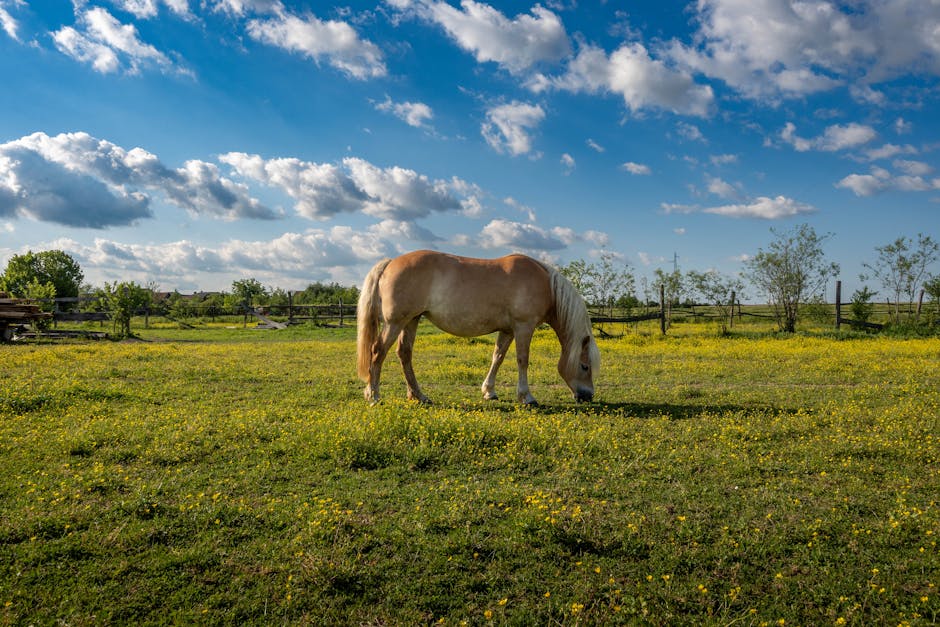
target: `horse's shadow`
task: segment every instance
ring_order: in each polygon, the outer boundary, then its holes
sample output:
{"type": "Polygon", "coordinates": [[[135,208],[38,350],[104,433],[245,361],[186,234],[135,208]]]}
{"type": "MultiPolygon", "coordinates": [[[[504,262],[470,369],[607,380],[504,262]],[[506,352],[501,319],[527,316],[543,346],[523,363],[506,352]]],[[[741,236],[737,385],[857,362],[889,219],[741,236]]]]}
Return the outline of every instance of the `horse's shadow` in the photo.
{"type": "Polygon", "coordinates": [[[536,405],[524,405],[508,401],[480,401],[469,403],[456,403],[457,407],[466,411],[483,410],[500,412],[510,414],[525,411],[546,415],[570,414],[605,415],[611,418],[636,419],[645,420],[663,418],[673,421],[689,420],[705,414],[722,414],[744,412],[773,413],[792,413],[796,411],[789,408],[758,404],[711,404],[624,402],[594,402],[588,403],[556,402],[540,403],[536,405]]]}

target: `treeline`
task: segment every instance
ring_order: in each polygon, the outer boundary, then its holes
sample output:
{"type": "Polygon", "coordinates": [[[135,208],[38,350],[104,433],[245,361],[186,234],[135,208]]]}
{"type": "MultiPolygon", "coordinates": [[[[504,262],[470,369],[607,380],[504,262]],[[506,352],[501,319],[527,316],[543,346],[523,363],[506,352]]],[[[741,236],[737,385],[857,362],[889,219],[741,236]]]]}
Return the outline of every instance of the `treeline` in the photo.
{"type": "MultiPolygon", "coordinates": [[[[698,304],[716,307],[723,318],[731,304],[749,298],[745,291],[752,289],[770,305],[781,331],[794,332],[801,309],[825,301],[823,291],[828,283],[839,276],[839,265],[828,260],[823,247],[833,234],[819,234],[805,223],[788,231],[771,230],[773,240],[744,263],[744,271],[735,277],[712,270],[655,270],[652,277],[636,277],[629,265],[613,252],[602,252],[594,263],[579,259],[560,267],[594,310],[604,314],[658,304],[661,295],[666,309],[680,305],[698,304]]],[[[72,298],[78,308],[110,312],[129,333],[129,317],[139,310],[148,309],[174,317],[210,317],[243,312],[254,307],[285,308],[289,305],[356,304],[359,288],[315,282],[303,290],[292,292],[265,286],[252,277],[234,281],[230,291],[189,294],[159,292],[155,283],[144,286],[131,282],[117,282],[97,288],[83,286],[83,274],[77,262],[63,251],[53,250],[13,256],[0,279],[0,291],[50,304],[52,298],[72,298]],[[91,294],[90,298],[78,299],[79,294],[91,294]]],[[[902,237],[875,249],[875,258],[863,264],[862,287],[850,296],[855,314],[862,319],[873,298],[880,293],[893,306],[891,320],[898,323],[913,311],[910,304],[918,301],[918,293],[926,294],[940,307],[940,274],[932,271],[940,257],[940,244],[928,235],[918,234],[916,238],[902,237]]]]}

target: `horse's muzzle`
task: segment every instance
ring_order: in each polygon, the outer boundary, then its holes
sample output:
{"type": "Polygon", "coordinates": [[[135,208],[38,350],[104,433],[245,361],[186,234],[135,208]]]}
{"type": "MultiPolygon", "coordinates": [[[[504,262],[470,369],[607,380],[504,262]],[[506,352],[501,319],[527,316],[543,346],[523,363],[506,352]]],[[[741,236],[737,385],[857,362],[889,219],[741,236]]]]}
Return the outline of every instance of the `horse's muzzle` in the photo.
{"type": "Polygon", "coordinates": [[[576,393],[575,397],[577,402],[591,402],[593,399],[593,391],[581,389],[576,393]]]}

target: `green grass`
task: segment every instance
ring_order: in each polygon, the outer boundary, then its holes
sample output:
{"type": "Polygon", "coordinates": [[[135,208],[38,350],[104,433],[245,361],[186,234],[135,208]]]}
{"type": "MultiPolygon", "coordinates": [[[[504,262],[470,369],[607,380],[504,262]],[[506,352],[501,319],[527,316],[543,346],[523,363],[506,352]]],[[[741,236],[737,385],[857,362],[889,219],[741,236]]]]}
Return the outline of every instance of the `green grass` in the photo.
{"type": "MultiPolygon", "coordinates": [[[[668,337],[635,334],[600,342],[603,364],[596,404],[577,406],[555,372],[558,344],[549,332],[537,335],[529,381],[542,406],[531,411],[508,401],[483,403],[478,390],[492,349],[490,341],[458,339],[424,330],[416,346],[416,373],[435,406],[407,403],[399,365],[390,359],[383,377],[383,404],[369,408],[354,376],[354,329],[140,331],[146,341],[0,345],[0,622],[7,624],[200,623],[467,624],[932,624],[940,619],[940,339],[716,336],[708,325],[692,325],[668,337]]],[[[502,397],[513,398],[515,371],[509,358],[498,380],[502,397]]]]}

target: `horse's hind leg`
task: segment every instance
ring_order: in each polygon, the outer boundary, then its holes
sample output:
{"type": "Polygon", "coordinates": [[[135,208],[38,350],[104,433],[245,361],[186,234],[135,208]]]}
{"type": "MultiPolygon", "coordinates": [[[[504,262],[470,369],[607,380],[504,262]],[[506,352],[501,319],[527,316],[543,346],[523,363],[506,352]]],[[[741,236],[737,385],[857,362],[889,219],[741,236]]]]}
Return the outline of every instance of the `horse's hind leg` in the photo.
{"type": "Polygon", "coordinates": [[[494,350],[490,368],[482,385],[482,391],[484,399],[489,400],[497,400],[498,397],[495,391],[495,386],[497,373],[513,340],[513,334],[500,330],[494,350]]]}
{"type": "Polygon", "coordinates": [[[396,324],[386,323],[384,328],[373,344],[371,350],[371,360],[369,374],[369,383],[364,391],[365,398],[375,405],[379,400],[379,384],[381,373],[382,365],[393,342],[401,330],[401,326],[396,324]]]}
{"type": "Polygon", "coordinates": [[[430,401],[421,391],[412,366],[413,347],[419,322],[419,318],[415,318],[405,326],[400,335],[397,354],[402,366],[407,386],[407,397],[412,400],[417,400],[422,403],[430,403],[430,401]]]}

